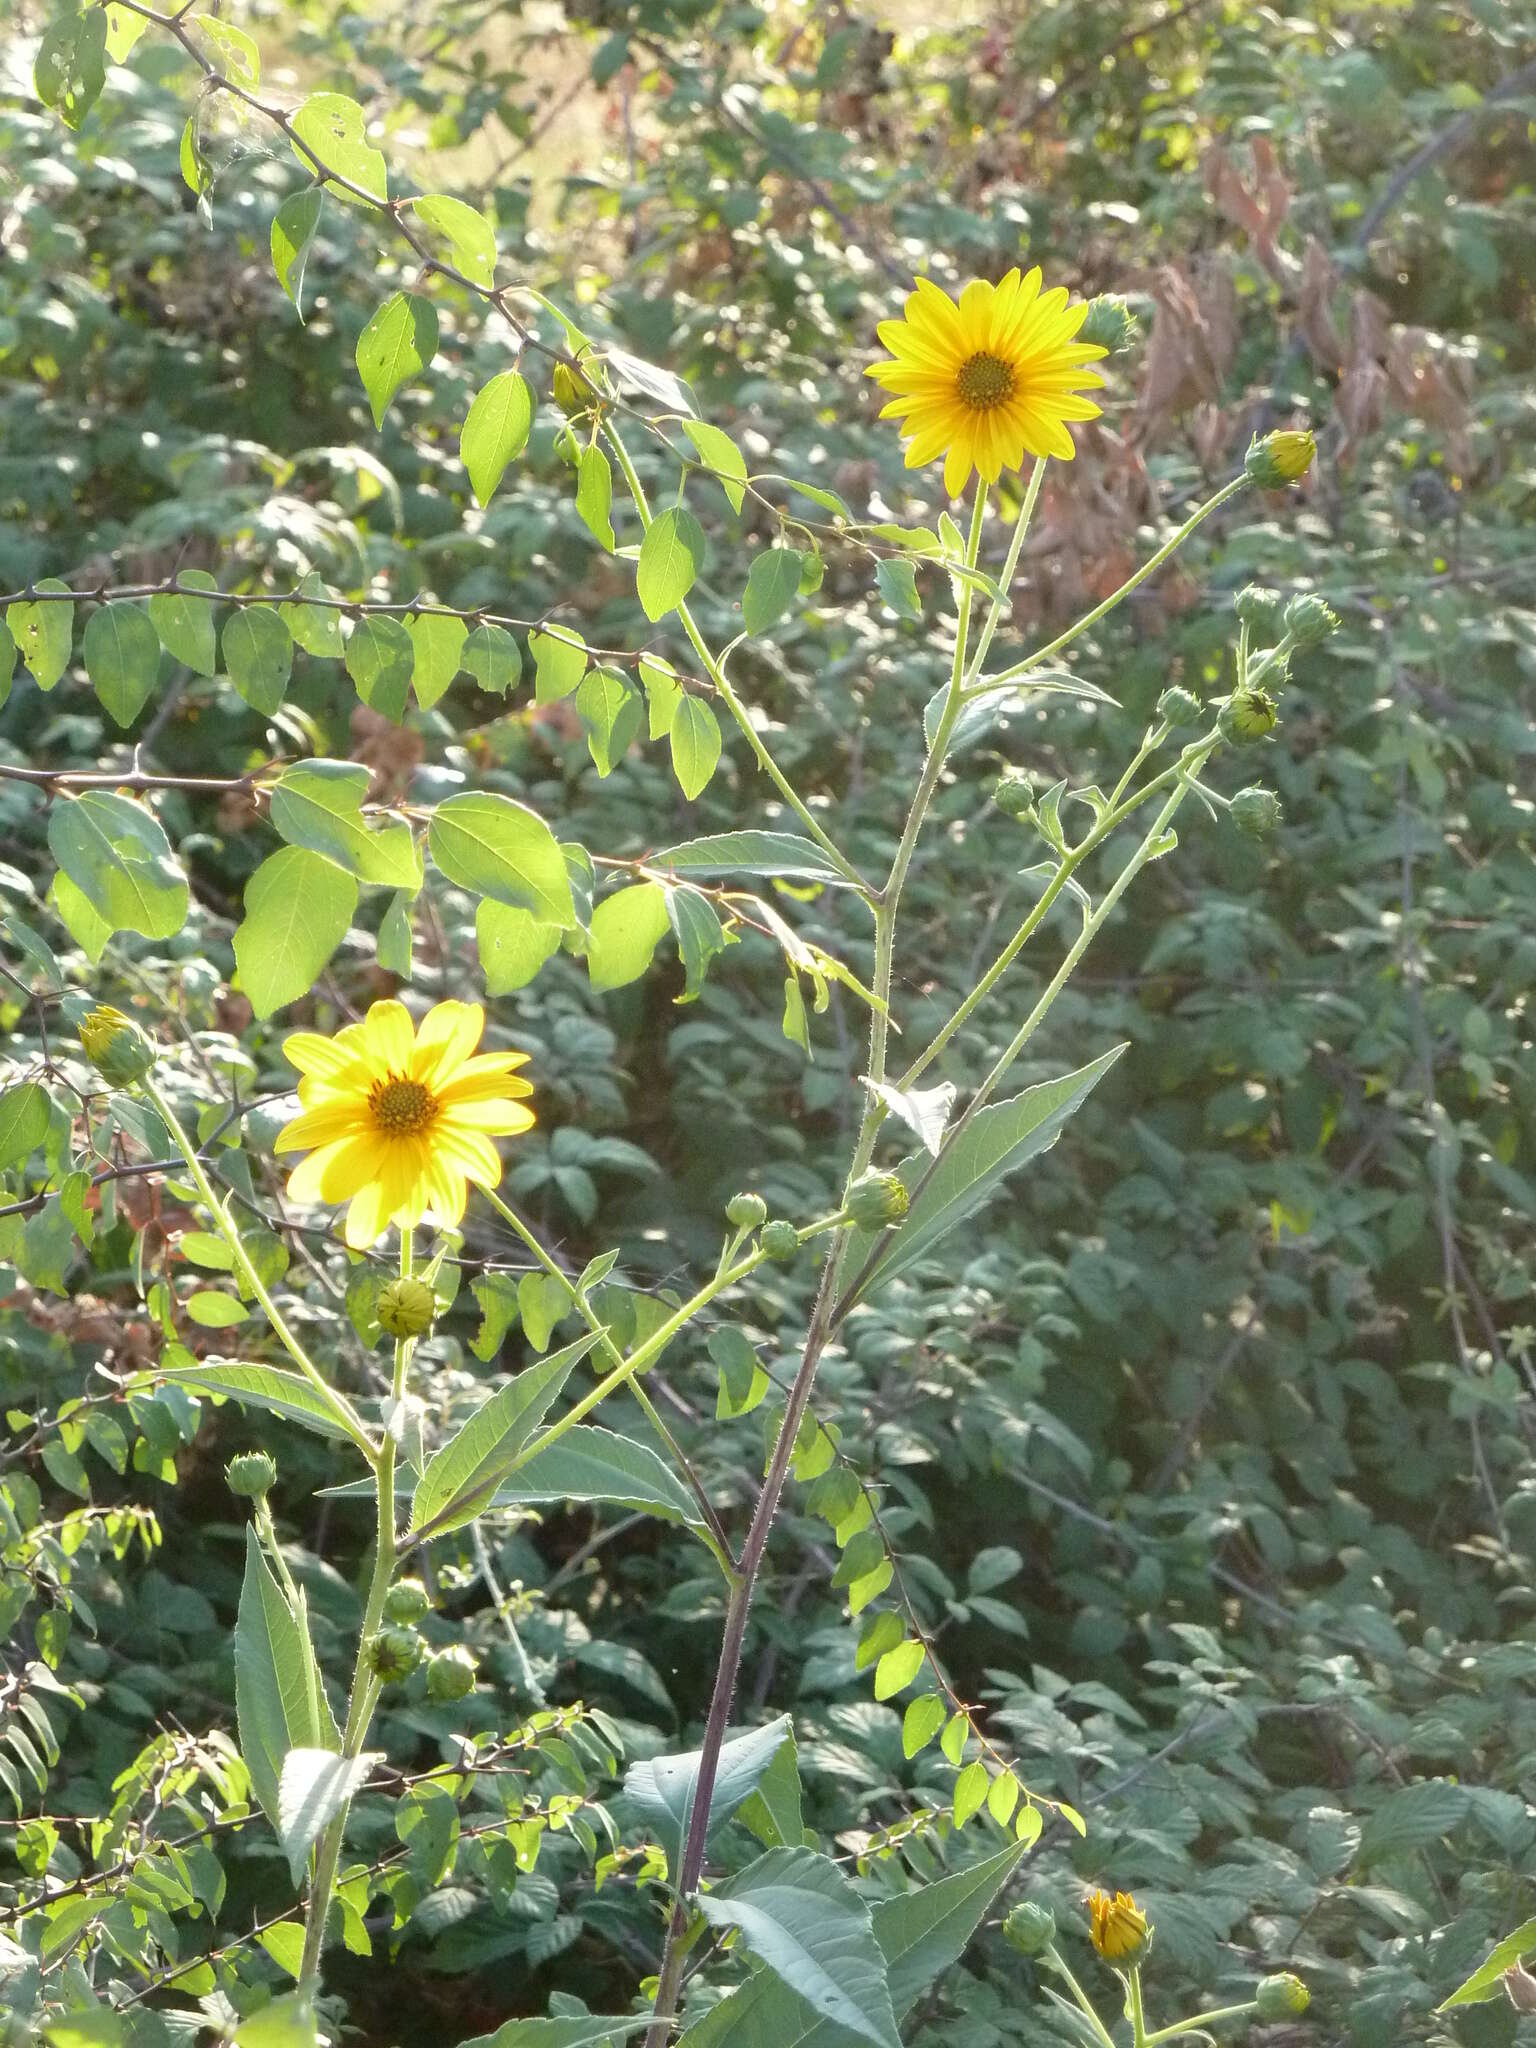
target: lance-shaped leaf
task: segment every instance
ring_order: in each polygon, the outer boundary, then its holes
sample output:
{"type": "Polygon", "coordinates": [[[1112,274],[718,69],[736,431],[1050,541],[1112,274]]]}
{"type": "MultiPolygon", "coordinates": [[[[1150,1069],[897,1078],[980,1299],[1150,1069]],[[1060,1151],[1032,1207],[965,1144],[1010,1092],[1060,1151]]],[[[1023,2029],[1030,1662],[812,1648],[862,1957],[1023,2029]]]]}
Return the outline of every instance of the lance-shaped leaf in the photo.
{"type": "Polygon", "coordinates": [[[325,1748],[297,1747],[284,1758],[279,1782],[277,1826],[295,1886],[300,1884],[311,1847],[332,1818],[345,1807],[359,1786],[364,1782],[382,1753],[365,1753],[348,1758],[325,1748]]]}
{"type": "Polygon", "coordinates": [[[1053,1144],[1069,1118],[1126,1048],[1122,1044],[1077,1071],[1027,1090],[1013,1099],[986,1107],[952,1137],[935,1162],[924,1152],[910,1156],[896,1170],[913,1197],[905,1220],[881,1241],[873,1233],[854,1232],[850,1244],[847,1270],[855,1277],[844,1304],[863,1297],[919,1260],[986,1201],[1006,1177],[1053,1144]]]}
{"type": "Polygon", "coordinates": [[[248,1527],[246,1565],[236,1625],[234,1647],[237,1720],[241,1753],[250,1773],[256,1797],[275,1825],[279,1825],[279,1786],[285,1757],[295,1748],[340,1750],[340,1737],[322,1686],[310,1639],[302,1596],[296,1613],[265,1563],[253,1529],[248,1527]]]}
{"type": "MultiPolygon", "coordinates": [[[[698,1783],[701,1751],[644,1759],[629,1768],[623,1789],[661,1840],[673,1868],[678,1867],[689,1826],[698,1783]]],[[[757,1788],[767,1768],[791,1732],[791,1717],[786,1715],[726,1741],[721,1747],[710,1805],[710,1830],[722,1824],[757,1788]]]]}
{"type": "Polygon", "coordinates": [[[610,1503],[692,1526],[703,1526],[696,1500],[661,1457],[647,1446],[594,1425],[575,1425],[548,1448],[528,1458],[511,1481],[497,1488],[493,1503],[497,1508],[549,1501],[610,1503]]]}
{"type": "Polygon", "coordinates": [[[599,1339],[591,1332],[522,1372],[508,1386],[490,1398],[428,1462],[413,1500],[411,1530],[418,1540],[459,1527],[481,1513],[518,1468],[521,1452],[574,1368],[599,1339]]]}
{"type": "Polygon", "coordinates": [[[301,1375],[267,1365],[242,1363],[232,1360],[209,1360],[190,1367],[156,1368],[137,1375],[131,1383],[131,1391],[148,1390],[168,1382],[194,1395],[220,1396],[295,1421],[323,1436],[350,1441],[350,1434],[322,1395],[301,1375]]]}
{"type": "Polygon", "coordinates": [[[830,859],[813,841],[788,833],[750,829],[700,837],[651,855],[648,865],[695,877],[737,873],[817,881],[846,886],[846,879],[830,859]]]}

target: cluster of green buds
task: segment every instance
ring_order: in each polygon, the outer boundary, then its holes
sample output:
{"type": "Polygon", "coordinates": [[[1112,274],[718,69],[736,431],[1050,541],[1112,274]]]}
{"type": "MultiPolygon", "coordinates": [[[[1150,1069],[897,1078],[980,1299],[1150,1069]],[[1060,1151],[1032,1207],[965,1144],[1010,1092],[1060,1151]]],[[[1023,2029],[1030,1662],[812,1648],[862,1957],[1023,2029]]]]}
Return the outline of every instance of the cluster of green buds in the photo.
{"type": "MultiPolygon", "coordinates": [[[[1289,679],[1291,654],[1316,646],[1338,627],[1338,617],[1320,596],[1304,592],[1284,601],[1277,592],[1251,584],[1238,593],[1233,603],[1240,625],[1238,685],[1220,707],[1217,724],[1224,738],[1234,745],[1248,745],[1270,737],[1278,723],[1277,694],[1289,679]]],[[[1233,803],[1233,816],[1241,828],[1254,833],[1270,830],[1279,818],[1279,804],[1264,791],[1246,790],[1233,803]]]]}
{"type": "Polygon", "coordinates": [[[459,1644],[430,1652],[418,1628],[431,1609],[431,1596],[421,1579],[407,1576],[391,1585],[385,1597],[382,1626],[368,1644],[368,1666],[384,1685],[401,1683],[425,1663],[427,1698],[437,1704],[450,1704],[472,1693],[477,1680],[477,1663],[471,1651],[459,1644]]]}

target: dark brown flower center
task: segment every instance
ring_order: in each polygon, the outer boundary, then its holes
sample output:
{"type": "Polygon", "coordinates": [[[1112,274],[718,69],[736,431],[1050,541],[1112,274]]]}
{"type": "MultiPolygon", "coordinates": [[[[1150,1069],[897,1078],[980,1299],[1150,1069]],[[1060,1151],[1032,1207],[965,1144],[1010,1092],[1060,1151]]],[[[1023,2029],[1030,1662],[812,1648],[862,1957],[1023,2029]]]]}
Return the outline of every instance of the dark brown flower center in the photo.
{"type": "Polygon", "coordinates": [[[1015,375],[1012,364],[988,352],[978,352],[971,355],[960,367],[956,375],[956,388],[959,396],[968,406],[980,411],[988,411],[1005,402],[1012,394],[1015,387],[1015,375]]]}
{"type": "Polygon", "coordinates": [[[370,1095],[370,1108],[375,1120],[385,1133],[392,1136],[414,1135],[425,1129],[435,1118],[439,1106],[436,1098],[422,1083],[402,1077],[392,1077],[375,1085],[370,1095]]]}

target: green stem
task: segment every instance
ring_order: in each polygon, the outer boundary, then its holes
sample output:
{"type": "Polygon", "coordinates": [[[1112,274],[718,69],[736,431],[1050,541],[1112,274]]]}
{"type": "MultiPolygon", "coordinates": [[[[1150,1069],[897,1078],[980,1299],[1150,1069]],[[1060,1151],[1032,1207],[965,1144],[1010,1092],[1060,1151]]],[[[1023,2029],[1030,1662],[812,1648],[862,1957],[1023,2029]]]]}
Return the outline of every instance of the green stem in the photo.
{"type": "MultiPolygon", "coordinates": [[[[793,787],[775,761],[716,657],[712,654],[686,601],[680,601],[676,608],[680,622],[717,693],[742,732],[762,768],[786,802],[844,878],[867,895],[869,889],[858,872],[844,856],[793,787]]],[[[610,417],[604,417],[603,430],[616,454],[645,532],[654,521],[646,493],[624,443],[610,417]]]]}
{"type": "Polygon", "coordinates": [[[976,698],[1011,686],[1034,668],[1052,657],[1114,609],[1173,554],[1206,518],[1244,487],[1247,477],[1241,474],[1202,504],[1160,548],[1113,593],[1048,644],[997,675],[980,682],[966,694],[976,698]]]}
{"type": "MultiPolygon", "coordinates": [[[[1049,458],[1040,456],[1034,466],[998,583],[1005,601],[1010,594],[1022,549],[1030,527],[1049,458]]],[[[1004,604],[992,600],[974,652],[967,665],[966,682],[969,686],[977,681],[1003,614],[1004,604]]]]}
{"type": "MultiPolygon", "coordinates": [[[[341,1751],[344,1758],[354,1758],[362,1752],[382,1686],[370,1662],[371,1647],[383,1620],[384,1607],[397,1562],[394,1489],[396,1452],[395,1435],[386,1428],[376,1464],[377,1528],[374,1562],[359,1635],[341,1751]]],[[[313,1877],[306,1909],[303,1947],[297,1988],[300,1994],[317,1986],[324,1940],[350,1805],[349,1800],[325,1827],[316,1850],[313,1877]]],[[[392,1385],[394,1402],[403,1400],[408,1363],[414,1347],[412,1340],[397,1340],[392,1385]]],[[[413,1242],[410,1229],[401,1231],[400,1268],[403,1278],[411,1273],[413,1242]]]]}
{"type": "Polygon", "coordinates": [[[1102,2048],[1116,2048],[1113,2038],[1057,1948],[1053,1944],[1044,1951],[1041,1960],[1056,1970],[1065,1981],[1076,2003],[1089,2022],[1102,2048]]]}
{"type": "Polygon", "coordinates": [[[1201,2030],[1214,2023],[1251,2013],[1256,2010],[1256,2000],[1204,2012],[1145,2034],[1143,2038],[1144,2048],[1154,2048],[1154,2044],[1170,2040],[1185,2034],[1201,2030]]]}
{"type": "MultiPolygon", "coordinates": [[[[713,1554],[729,1584],[734,1583],[735,1575],[725,1530],[690,1460],[642,1387],[632,1379],[628,1388],[686,1480],[706,1525],[697,1532],[713,1554]]],[[[582,1289],[569,1279],[526,1222],[492,1190],[481,1190],[546,1272],[571,1288],[576,1309],[590,1330],[598,1334],[600,1351],[615,1369],[623,1369],[624,1358],[582,1289]]]]}
{"type": "Polygon", "coordinates": [[[1147,2033],[1139,1966],[1133,1964],[1127,1973],[1128,1999],[1133,2031],[1133,2048],[1147,2048],[1147,2033]]]}
{"type": "Polygon", "coordinates": [[[363,1453],[371,1467],[376,1467],[380,1453],[350,1403],[322,1377],[280,1312],[250,1258],[229,1207],[217,1193],[203,1165],[165,1095],[150,1076],[140,1084],[167,1127],[204,1202],[229,1247],[243,1280],[263,1311],[278,1338],[340,1426],[363,1453]]]}

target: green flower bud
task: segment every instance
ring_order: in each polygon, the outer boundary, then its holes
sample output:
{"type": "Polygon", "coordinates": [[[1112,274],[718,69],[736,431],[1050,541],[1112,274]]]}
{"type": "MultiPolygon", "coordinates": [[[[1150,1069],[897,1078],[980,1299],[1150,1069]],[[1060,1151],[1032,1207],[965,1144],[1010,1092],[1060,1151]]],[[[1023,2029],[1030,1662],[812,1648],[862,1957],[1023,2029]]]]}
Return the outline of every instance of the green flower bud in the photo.
{"type": "Polygon", "coordinates": [[[733,1196],[726,1206],[726,1218],[733,1228],[744,1230],[758,1228],[767,1221],[768,1213],[766,1202],[757,1193],[743,1192],[733,1196]]]}
{"type": "Polygon", "coordinates": [[[1260,2021],[1272,2022],[1298,2016],[1306,2011],[1310,2003],[1310,1994],[1305,1984],[1293,1973],[1287,1972],[1267,1976],[1258,1983],[1255,1995],[1256,2016],[1260,2021]]]}
{"type": "Polygon", "coordinates": [[[476,1660],[468,1649],[459,1644],[436,1652],[428,1661],[426,1675],[428,1698],[437,1703],[451,1703],[466,1697],[474,1688],[477,1676],[476,1660]]]}
{"type": "Polygon", "coordinates": [[[1230,801],[1229,815],[1233,823],[1242,831],[1252,836],[1261,837],[1273,830],[1280,822],[1282,809],[1279,799],[1269,789],[1256,785],[1239,790],[1230,801]]]}
{"type": "Polygon", "coordinates": [[[79,1028],[80,1041],[89,1059],[109,1085],[115,1088],[125,1088],[145,1078],[157,1062],[157,1047],[137,1023],[112,1006],[99,1006],[87,1014],[79,1028]]]}
{"type": "Polygon", "coordinates": [[[1010,767],[999,779],[992,789],[992,801],[1007,817],[1026,822],[1033,813],[1034,805],[1032,779],[1028,771],[1010,767]]]}
{"type": "Polygon", "coordinates": [[[1186,728],[1200,723],[1203,716],[1203,707],[1193,693],[1180,686],[1170,686],[1159,698],[1156,709],[1158,718],[1173,728],[1186,728]]]}
{"type": "Polygon", "coordinates": [[[778,1262],[788,1262],[797,1255],[800,1247],[798,1232],[793,1224],[784,1219],[772,1219],[763,1225],[759,1238],[760,1247],[767,1257],[778,1262]]]}
{"type": "Polygon", "coordinates": [[[422,1619],[430,1611],[431,1601],[427,1590],[421,1579],[410,1577],[396,1582],[387,1591],[384,1604],[384,1615],[389,1622],[402,1625],[409,1625],[422,1619]]]}
{"type": "Polygon", "coordinates": [[[1239,591],[1234,599],[1234,609],[1239,621],[1251,627],[1269,627],[1278,631],[1283,602],[1278,593],[1257,585],[1249,584],[1239,591]]]}
{"type": "Polygon", "coordinates": [[[1255,691],[1260,685],[1276,691],[1283,689],[1289,679],[1290,667],[1289,650],[1283,646],[1263,650],[1250,660],[1246,673],[1246,686],[1255,691]]]}
{"type": "Polygon", "coordinates": [[[581,372],[563,362],[557,362],[554,367],[551,383],[552,395],[557,405],[566,416],[573,418],[591,411],[599,402],[600,394],[581,372]]]}
{"type": "Polygon", "coordinates": [[[905,1186],[895,1174],[872,1172],[864,1175],[849,1189],[845,1206],[854,1223],[863,1230],[875,1230],[898,1220],[906,1214],[910,1198],[905,1186]]]}
{"type": "Polygon", "coordinates": [[[1285,606],[1283,617],[1284,629],[1298,649],[1317,645],[1336,630],[1339,624],[1338,617],[1324,600],[1312,593],[1293,597],[1285,606]]]}
{"type": "Polygon", "coordinates": [[[1316,453],[1315,438],[1311,431],[1281,430],[1253,439],[1245,460],[1245,470],[1251,480],[1266,489],[1280,489],[1298,481],[1310,468],[1316,453]]]}
{"type": "Polygon", "coordinates": [[[1278,722],[1277,706],[1266,691],[1249,687],[1235,691],[1222,707],[1218,719],[1219,728],[1224,737],[1234,744],[1250,744],[1266,737],[1274,730],[1278,722]]]}
{"type": "Polygon", "coordinates": [[[382,1329],[390,1336],[400,1341],[418,1338],[430,1332],[436,1317],[437,1307],[434,1291],[427,1283],[414,1277],[401,1277],[391,1282],[381,1292],[377,1306],[377,1315],[382,1329]]]}
{"type": "Polygon", "coordinates": [[[1002,1930],[1005,1938],[1021,1953],[1029,1957],[1041,1956],[1055,1941],[1057,1930],[1054,1915],[1050,1909],[1027,1901],[1015,1907],[1006,1918],[1002,1930]]]}
{"type": "Polygon", "coordinates": [[[425,1647],[422,1639],[412,1627],[390,1626],[381,1630],[370,1640],[367,1650],[368,1666],[385,1685],[401,1682],[411,1674],[421,1662],[425,1647]]]}
{"type": "Polygon", "coordinates": [[[275,1483],[277,1476],[275,1461],[265,1451],[254,1451],[235,1455],[225,1468],[226,1483],[236,1497],[254,1500],[264,1499],[275,1483]]]}
{"type": "Polygon", "coordinates": [[[1075,338],[1078,342],[1101,346],[1111,355],[1126,351],[1139,337],[1139,323],[1125,300],[1116,294],[1102,294],[1091,300],[1085,318],[1075,338]]]}

